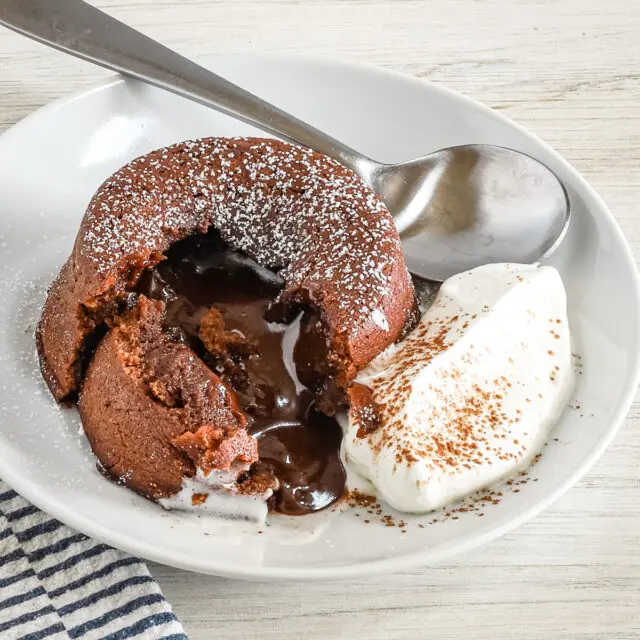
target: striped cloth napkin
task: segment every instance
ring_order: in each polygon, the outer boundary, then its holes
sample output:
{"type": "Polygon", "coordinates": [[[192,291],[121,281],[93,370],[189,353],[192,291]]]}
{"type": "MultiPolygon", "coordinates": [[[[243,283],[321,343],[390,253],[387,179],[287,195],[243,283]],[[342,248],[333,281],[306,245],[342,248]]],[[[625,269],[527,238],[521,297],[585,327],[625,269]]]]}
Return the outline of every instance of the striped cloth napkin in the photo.
{"type": "Polygon", "coordinates": [[[69,528],[31,505],[0,480],[0,640],[20,639],[29,640],[47,639],[120,640],[132,638],[150,640],[188,640],[187,636],[143,561],[95,541],[69,528]]]}

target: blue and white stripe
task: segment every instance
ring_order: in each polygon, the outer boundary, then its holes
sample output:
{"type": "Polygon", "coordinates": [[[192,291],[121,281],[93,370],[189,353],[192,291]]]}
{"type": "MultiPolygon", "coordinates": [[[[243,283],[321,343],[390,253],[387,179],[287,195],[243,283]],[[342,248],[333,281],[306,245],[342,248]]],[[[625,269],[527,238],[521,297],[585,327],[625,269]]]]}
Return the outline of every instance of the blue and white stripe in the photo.
{"type": "Polygon", "coordinates": [[[95,541],[51,518],[26,501],[0,481],[0,639],[7,640],[19,639],[26,640],[50,639],[115,640],[137,639],[154,640],[189,640],[143,561],[95,541]]]}

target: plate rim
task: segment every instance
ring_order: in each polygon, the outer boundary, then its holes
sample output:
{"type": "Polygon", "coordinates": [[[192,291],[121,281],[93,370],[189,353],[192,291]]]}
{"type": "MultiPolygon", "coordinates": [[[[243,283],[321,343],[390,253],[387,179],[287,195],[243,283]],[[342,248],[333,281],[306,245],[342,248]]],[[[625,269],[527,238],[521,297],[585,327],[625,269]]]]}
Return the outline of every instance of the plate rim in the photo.
{"type": "MultiPolygon", "coordinates": [[[[435,554],[428,547],[396,556],[336,566],[294,568],[266,566],[245,567],[214,562],[207,564],[192,561],[187,555],[175,553],[170,557],[141,540],[137,540],[84,518],[55,499],[41,497],[36,487],[26,478],[7,469],[0,457],[0,477],[13,489],[37,507],[69,526],[99,541],[154,562],[190,571],[231,578],[251,580],[332,580],[360,578],[421,567],[469,551],[503,535],[540,513],[565,493],[588,471],[608,447],[622,426],[633,401],[640,382],[640,346],[636,345],[630,376],[625,382],[626,391],[606,429],[599,440],[574,471],[545,496],[511,513],[507,521],[474,537],[451,544],[439,545],[435,554]]],[[[215,60],[228,59],[242,63],[265,58],[275,62],[289,63],[304,60],[311,64],[346,67],[355,71],[378,74],[422,86],[425,82],[435,92],[497,118],[552,154],[555,160],[575,179],[580,191],[589,195],[606,219],[609,228],[623,249],[621,258],[627,266],[634,287],[636,312],[640,317],[640,274],[631,248],[611,211],[588,181],[559,153],[535,134],[503,114],[472,98],[431,80],[412,76],[403,72],[370,64],[315,56],[284,53],[239,53],[201,56],[197,59],[205,65],[215,60]]],[[[131,80],[116,74],[53,101],[35,110],[10,127],[0,135],[0,154],[4,142],[30,124],[31,120],[94,94],[131,80]]]]}

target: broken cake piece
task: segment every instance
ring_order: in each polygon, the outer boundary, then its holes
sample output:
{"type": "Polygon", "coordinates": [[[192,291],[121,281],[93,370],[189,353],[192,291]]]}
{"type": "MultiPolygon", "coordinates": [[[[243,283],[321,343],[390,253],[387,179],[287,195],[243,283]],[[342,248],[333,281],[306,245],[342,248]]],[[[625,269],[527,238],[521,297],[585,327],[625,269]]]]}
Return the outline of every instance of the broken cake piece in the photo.
{"type": "MultiPolygon", "coordinates": [[[[247,496],[248,473],[252,464],[258,460],[258,443],[246,430],[247,419],[239,406],[234,392],[185,345],[172,341],[163,331],[164,303],[141,296],[134,308],[118,318],[98,347],[87,372],[78,405],[86,433],[92,448],[109,476],[147,498],[161,501],[180,494],[189,479],[197,479],[199,485],[208,484],[229,495],[247,496]],[[241,477],[245,485],[240,490],[238,482],[241,477]]],[[[271,495],[268,489],[276,484],[261,482],[258,497],[264,501],[271,495]]],[[[193,493],[207,494],[202,486],[197,491],[193,493]]]]}

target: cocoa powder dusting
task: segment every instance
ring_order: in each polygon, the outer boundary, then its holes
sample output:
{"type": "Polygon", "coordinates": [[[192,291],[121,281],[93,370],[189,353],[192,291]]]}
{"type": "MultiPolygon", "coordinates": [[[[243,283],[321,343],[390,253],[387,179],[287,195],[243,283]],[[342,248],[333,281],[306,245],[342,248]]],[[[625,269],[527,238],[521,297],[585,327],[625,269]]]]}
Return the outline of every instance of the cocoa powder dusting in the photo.
{"type": "MultiPolygon", "coordinates": [[[[537,478],[531,476],[529,471],[522,471],[512,478],[493,488],[481,489],[465,499],[424,516],[409,516],[393,511],[376,497],[357,490],[349,490],[344,499],[344,503],[355,517],[361,518],[365,524],[377,524],[387,527],[394,527],[400,529],[402,533],[406,533],[408,528],[414,526],[422,530],[428,526],[451,521],[455,521],[468,514],[483,518],[488,507],[498,505],[508,493],[516,494],[520,492],[522,488],[530,482],[538,482],[537,478]]],[[[530,470],[534,468],[543,454],[537,454],[533,459],[530,470]]]]}
{"type": "MultiPolygon", "coordinates": [[[[489,380],[483,385],[448,385],[449,390],[442,382],[451,381],[457,383],[463,380],[463,367],[482,355],[474,352],[474,344],[469,345],[460,367],[450,366],[441,370],[439,384],[430,386],[428,391],[442,402],[426,403],[421,410],[418,425],[411,422],[403,412],[411,393],[411,368],[418,366],[423,367],[450,348],[459,334],[464,331],[473,316],[460,310],[458,314],[420,324],[391,357],[378,366],[387,368],[387,375],[370,377],[364,381],[371,393],[372,405],[376,407],[378,424],[385,424],[385,429],[358,429],[358,437],[369,437],[374,455],[379,455],[385,449],[394,449],[397,464],[411,465],[424,460],[433,468],[453,473],[457,469],[486,464],[487,459],[518,460],[527,453],[525,446],[514,440],[515,449],[491,444],[496,435],[502,440],[506,440],[511,426],[521,421],[519,415],[508,416],[502,403],[513,383],[505,376],[489,380]],[[438,430],[424,431],[419,424],[438,424],[438,430]]],[[[352,412],[352,416],[359,417],[359,412],[352,412]]]]}

